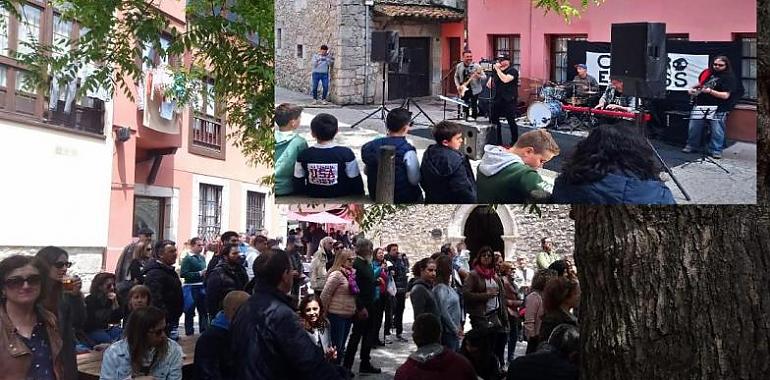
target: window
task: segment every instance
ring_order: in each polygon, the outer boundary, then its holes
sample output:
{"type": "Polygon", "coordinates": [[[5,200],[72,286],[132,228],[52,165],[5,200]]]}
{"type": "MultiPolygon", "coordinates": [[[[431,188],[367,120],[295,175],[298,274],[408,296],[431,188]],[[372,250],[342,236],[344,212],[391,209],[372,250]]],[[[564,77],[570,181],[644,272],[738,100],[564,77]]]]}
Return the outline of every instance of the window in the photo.
{"type": "Polygon", "coordinates": [[[201,183],[199,189],[199,199],[198,236],[208,241],[213,241],[216,236],[220,233],[221,226],[222,200],[222,186],[212,185],[201,183]]]}
{"type": "Polygon", "coordinates": [[[551,53],[552,65],[551,80],[560,83],[570,80],[567,77],[567,73],[569,69],[567,62],[568,50],[568,41],[585,41],[587,36],[563,36],[559,35],[551,37],[551,53]]]}
{"type": "Polygon", "coordinates": [[[134,196],[134,209],[133,236],[138,236],[138,231],[143,228],[150,228],[155,234],[154,239],[162,240],[165,236],[165,222],[168,216],[167,211],[167,203],[165,198],[141,196],[134,196]]]}
{"type": "Polygon", "coordinates": [[[757,40],[756,36],[742,36],[740,38],[742,55],[741,59],[742,71],[741,77],[745,92],[743,99],[753,101],[757,101],[757,40]]]}
{"type": "Polygon", "coordinates": [[[502,54],[506,55],[510,57],[512,66],[517,70],[520,70],[520,37],[517,35],[493,35],[491,38],[494,57],[496,57],[502,54]]]}
{"type": "Polygon", "coordinates": [[[79,99],[75,99],[75,91],[88,74],[88,70],[82,70],[71,83],[58,83],[52,76],[50,88],[44,91],[33,88],[26,83],[27,74],[22,66],[13,56],[13,52],[32,53],[30,43],[36,42],[54,47],[54,54],[61,54],[69,48],[71,41],[76,40],[84,31],[75,23],[63,20],[50,3],[39,0],[20,1],[17,8],[21,19],[11,17],[6,9],[0,10],[0,110],[5,111],[1,116],[19,120],[37,122],[102,135],[104,131],[104,95],[97,91],[89,92],[79,99]],[[97,92],[101,94],[93,98],[97,92]]]}
{"type": "Polygon", "coordinates": [[[297,58],[304,58],[304,49],[303,45],[299,44],[297,46],[297,58]]]}
{"type": "Polygon", "coordinates": [[[246,227],[246,233],[255,233],[263,228],[264,228],[265,202],[266,196],[262,193],[250,191],[247,191],[246,227]]]}
{"type": "Polygon", "coordinates": [[[223,127],[222,106],[216,103],[214,93],[214,83],[213,79],[208,79],[201,83],[201,91],[198,95],[196,103],[191,116],[191,130],[189,142],[189,151],[193,153],[219,159],[225,159],[226,132],[223,127]]]}

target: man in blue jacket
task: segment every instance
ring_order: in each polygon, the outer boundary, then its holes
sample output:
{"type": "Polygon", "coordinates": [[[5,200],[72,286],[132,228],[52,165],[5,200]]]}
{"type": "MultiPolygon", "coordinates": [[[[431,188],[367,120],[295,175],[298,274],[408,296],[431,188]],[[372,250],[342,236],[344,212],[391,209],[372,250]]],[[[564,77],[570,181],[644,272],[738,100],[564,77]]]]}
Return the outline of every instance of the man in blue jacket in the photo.
{"type": "Polygon", "coordinates": [[[256,260],[254,266],[257,283],[253,294],[245,304],[241,306],[231,324],[232,350],[240,354],[235,355],[237,374],[234,378],[245,380],[302,379],[342,379],[346,377],[335,366],[325,359],[324,353],[310,338],[299,323],[297,315],[291,306],[291,299],[288,295],[293,284],[293,275],[289,257],[283,250],[270,250],[261,254],[256,260]]]}

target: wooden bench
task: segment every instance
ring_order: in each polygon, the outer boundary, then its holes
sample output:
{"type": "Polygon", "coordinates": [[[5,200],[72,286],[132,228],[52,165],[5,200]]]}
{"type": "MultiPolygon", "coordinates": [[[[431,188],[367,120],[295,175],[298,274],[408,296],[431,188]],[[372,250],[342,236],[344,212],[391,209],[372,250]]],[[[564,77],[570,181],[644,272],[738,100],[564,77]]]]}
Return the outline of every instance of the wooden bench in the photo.
{"type": "MultiPolygon", "coordinates": [[[[103,352],[92,351],[92,352],[77,355],[76,359],[80,380],[98,380],[100,375],[103,352]]],[[[181,336],[178,342],[183,350],[183,379],[192,379],[195,345],[199,336],[198,334],[191,336],[181,336]]]]}

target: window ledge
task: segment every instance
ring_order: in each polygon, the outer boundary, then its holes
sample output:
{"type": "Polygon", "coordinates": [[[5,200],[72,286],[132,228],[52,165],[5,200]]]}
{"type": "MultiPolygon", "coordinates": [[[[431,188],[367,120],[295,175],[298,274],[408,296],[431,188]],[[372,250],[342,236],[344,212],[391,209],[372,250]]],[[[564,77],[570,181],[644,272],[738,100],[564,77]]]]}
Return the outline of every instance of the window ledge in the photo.
{"type": "Polygon", "coordinates": [[[24,125],[73,134],[91,138],[104,141],[107,137],[103,134],[99,134],[60,126],[54,124],[50,124],[38,119],[2,110],[0,110],[0,120],[4,120],[18,123],[24,125]]]}

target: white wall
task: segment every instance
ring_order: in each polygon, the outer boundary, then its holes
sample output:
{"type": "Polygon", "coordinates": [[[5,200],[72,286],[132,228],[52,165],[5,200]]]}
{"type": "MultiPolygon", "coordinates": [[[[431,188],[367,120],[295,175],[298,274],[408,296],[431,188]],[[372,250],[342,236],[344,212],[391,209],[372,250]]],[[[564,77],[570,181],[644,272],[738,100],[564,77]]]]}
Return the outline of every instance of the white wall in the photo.
{"type": "MultiPolygon", "coordinates": [[[[103,247],[107,246],[113,145],[112,129],[106,126],[107,138],[98,138],[0,120],[0,246],[43,246],[47,245],[93,247],[103,247]]],[[[111,120],[111,104],[104,120],[111,120]]]]}

